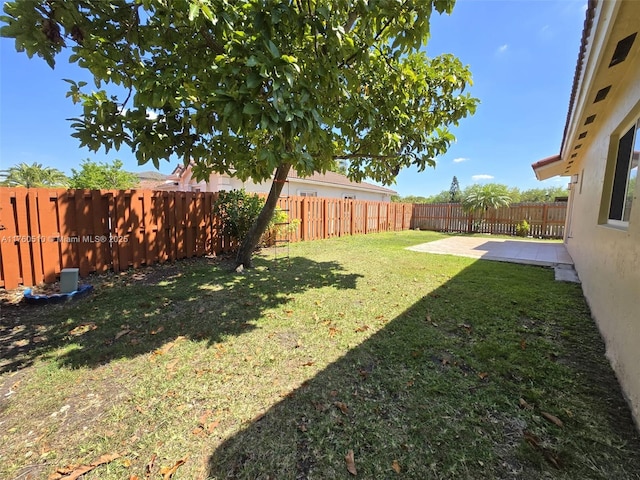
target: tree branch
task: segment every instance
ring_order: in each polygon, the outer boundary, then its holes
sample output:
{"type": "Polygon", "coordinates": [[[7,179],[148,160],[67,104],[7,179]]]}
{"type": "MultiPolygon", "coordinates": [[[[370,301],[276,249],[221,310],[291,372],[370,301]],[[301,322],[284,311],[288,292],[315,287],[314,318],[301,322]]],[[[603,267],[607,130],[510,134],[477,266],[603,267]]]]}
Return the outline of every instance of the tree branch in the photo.
{"type": "MultiPolygon", "coordinates": [[[[353,60],[361,53],[365,50],[372,47],[380,38],[384,32],[395,19],[396,17],[391,16],[387,20],[382,27],[376,34],[373,39],[372,44],[363,46],[360,50],[358,50],[351,55],[344,61],[339,65],[339,68],[345,67],[350,65],[353,60]]],[[[406,6],[409,0],[405,0],[399,9],[402,9],[406,6]]],[[[349,17],[351,19],[351,13],[349,17]]]]}
{"type": "Polygon", "coordinates": [[[213,51],[216,55],[220,55],[224,53],[224,49],[210,36],[208,31],[202,26],[199,31],[204,38],[206,43],[213,51]]]}
{"type": "Polygon", "coordinates": [[[334,155],[332,159],[343,159],[347,160],[348,159],[362,158],[383,159],[387,159],[396,158],[401,154],[399,153],[387,155],[373,154],[361,154],[355,153],[351,154],[334,155]]]}

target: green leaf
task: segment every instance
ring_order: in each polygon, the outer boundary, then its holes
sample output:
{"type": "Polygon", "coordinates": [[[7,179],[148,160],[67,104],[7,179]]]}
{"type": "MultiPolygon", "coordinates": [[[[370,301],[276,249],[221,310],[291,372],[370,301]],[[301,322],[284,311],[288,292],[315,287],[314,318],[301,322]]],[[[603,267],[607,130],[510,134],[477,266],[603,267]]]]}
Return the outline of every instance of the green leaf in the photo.
{"type": "Polygon", "coordinates": [[[274,58],[278,58],[280,57],[280,53],[276,45],[270,40],[267,41],[267,46],[269,50],[269,51],[274,58]]]}
{"type": "Polygon", "coordinates": [[[242,113],[252,115],[257,114],[261,112],[261,108],[257,104],[253,103],[248,103],[244,105],[244,107],[242,113]]]}
{"type": "Polygon", "coordinates": [[[195,1],[190,4],[189,11],[189,20],[192,21],[198,17],[200,13],[200,7],[199,2],[195,1]]]}

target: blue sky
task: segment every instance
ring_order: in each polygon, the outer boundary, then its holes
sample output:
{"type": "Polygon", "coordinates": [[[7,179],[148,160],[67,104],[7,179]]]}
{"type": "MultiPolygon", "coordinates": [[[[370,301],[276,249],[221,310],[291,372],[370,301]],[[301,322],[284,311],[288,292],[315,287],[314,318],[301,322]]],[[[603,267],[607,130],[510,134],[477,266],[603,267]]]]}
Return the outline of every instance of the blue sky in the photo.
{"type": "MultiPolygon", "coordinates": [[[[434,14],[431,27],[432,37],[427,47],[427,54],[453,53],[471,67],[475,84],[469,91],[481,101],[475,115],[465,119],[453,130],[458,140],[445,155],[437,159],[437,166],[418,173],[414,168],[401,171],[393,188],[402,196],[413,195],[429,196],[449,188],[453,175],[457,176],[462,188],[476,182],[497,182],[524,189],[567,184],[566,179],[558,177],[544,182],[537,182],[530,165],[536,161],[559,152],[586,9],[586,0],[459,0],[451,16],[434,14]]],[[[79,115],[81,109],[65,97],[67,85],[62,78],[88,79],[76,66],[60,60],[53,71],[39,58],[28,59],[24,53],[16,54],[12,40],[2,38],[0,42],[0,169],[22,162],[36,162],[68,172],[86,158],[101,161],[122,160],[129,171],[154,170],[151,164],[138,166],[133,154],[127,150],[94,153],[80,148],[66,119],[79,115]]],[[[161,162],[161,173],[170,173],[177,163],[161,162]]]]}

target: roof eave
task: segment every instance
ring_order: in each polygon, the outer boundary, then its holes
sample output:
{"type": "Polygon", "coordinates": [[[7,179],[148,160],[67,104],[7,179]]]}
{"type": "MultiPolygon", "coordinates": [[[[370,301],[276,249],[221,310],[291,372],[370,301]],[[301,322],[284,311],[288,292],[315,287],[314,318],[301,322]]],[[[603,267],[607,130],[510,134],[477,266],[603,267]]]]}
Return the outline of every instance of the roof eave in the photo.
{"type": "Polygon", "coordinates": [[[536,177],[539,181],[548,179],[558,175],[562,176],[564,172],[564,163],[560,155],[556,155],[539,161],[531,165],[536,177]]]}

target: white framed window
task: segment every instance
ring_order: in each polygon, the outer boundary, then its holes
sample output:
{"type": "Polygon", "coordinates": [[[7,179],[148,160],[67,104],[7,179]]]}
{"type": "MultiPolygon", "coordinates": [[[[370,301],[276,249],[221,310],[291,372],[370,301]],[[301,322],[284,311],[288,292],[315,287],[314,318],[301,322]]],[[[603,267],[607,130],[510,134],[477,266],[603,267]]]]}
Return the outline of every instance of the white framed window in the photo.
{"type": "Polygon", "coordinates": [[[308,197],[317,197],[317,191],[303,190],[298,191],[298,193],[299,196],[308,197]]]}
{"type": "Polygon", "coordinates": [[[629,221],[632,205],[634,201],[638,171],[638,164],[640,153],[640,118],[631,127],[630,129],[625,131],[619,139],[616,151],[611,187],[607,220],[609,224],[616,226],[627,226],[629,221]]]}

